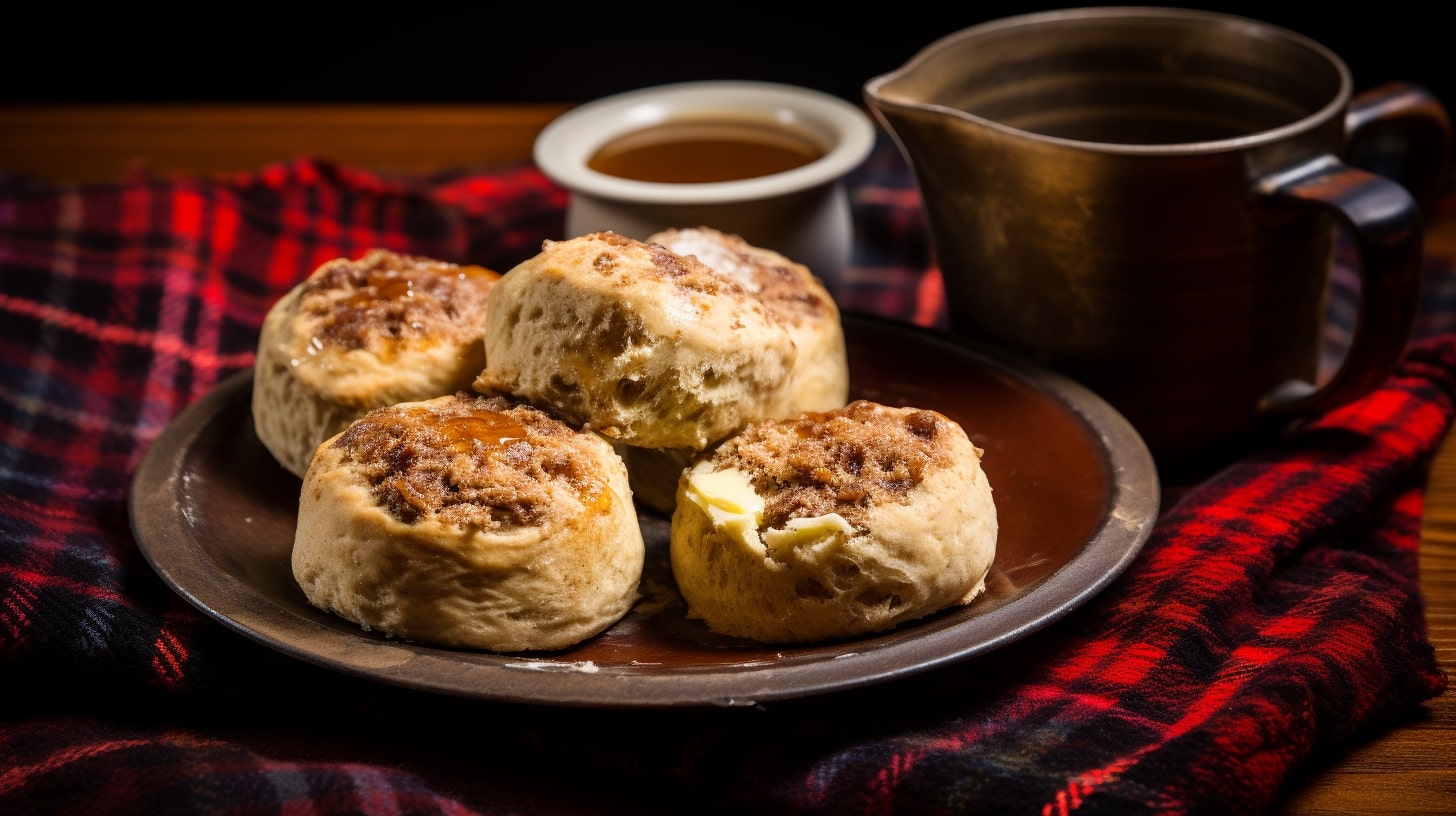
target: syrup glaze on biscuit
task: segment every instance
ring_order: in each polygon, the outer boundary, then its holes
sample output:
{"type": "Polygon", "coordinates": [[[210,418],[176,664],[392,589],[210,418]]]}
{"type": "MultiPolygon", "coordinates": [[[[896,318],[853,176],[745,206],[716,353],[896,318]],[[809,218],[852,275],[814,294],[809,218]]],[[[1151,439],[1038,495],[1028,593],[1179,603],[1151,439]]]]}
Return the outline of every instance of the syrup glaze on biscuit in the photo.
{"type": "Polygon", "coordinates": [[[483,267],[454,264],[376,249],[354,262],[343,258],[328,263],[301,285],[299,311],[315,321],[312,342],[317,347],[332,347],[344,350],[366,350],[385,355],[402,344],[411,347],[469,340],[484,322],[488,293],[500,274],[483,267]]]}
{"type": "Polygon", "coordinates": [[[954,458],[943,438],[952,420],[933,410],[892,408],[860,399],[837,411],[808,412],[786,420],[768,420],[752,424],[717,450],[712,457],[718,467],[738,467],[765,501],[761,527],[778,529],[794,518],[810,518],[837,512],[851,524],[863,527],[869,509],[878,504],[907,502],[912,491],[923,482],[930,468],[951,466],[954,458]]]}
{"type": "Polygon", "coordinates": [[[605,480],[582,450],[579,433],[542,411],[501,398],[459,393],[452,398],[380,408],[357,420],[331,444],[342,452],[342,460],[354,467],[368,486],[376,504],[404,523],[414,523],[426,517],[461,529],[500,530],[537,525],[561,510],[562,496],[569,496],[591,511],[606,511],[612,499],[605,480]]]}

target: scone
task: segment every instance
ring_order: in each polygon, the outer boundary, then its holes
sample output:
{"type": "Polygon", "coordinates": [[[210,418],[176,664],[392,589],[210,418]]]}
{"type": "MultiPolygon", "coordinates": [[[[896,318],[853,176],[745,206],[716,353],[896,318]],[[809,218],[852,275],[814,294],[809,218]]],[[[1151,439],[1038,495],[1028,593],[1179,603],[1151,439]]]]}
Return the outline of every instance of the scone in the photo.
{"type": "Polygon", "coordinates": [[[618,443],[637,447],[702,449],[742,428],[750,420],[783,413],[797,349],[784,323],[740,284],[717,274],[696,259],[610,232],[599,232],[560,241],[545,241],[541,252],[508,271],[492,290],[486,321],[486,364],[474,386],[481,392],[507,394],[558,413],[569,422],[600,433],[618,443]]]}
{"type": "Polygon", "coordinates": [[[981,466],[981,453],[958,423],[935,411],[894,407],[858,400],[839,410],[755,423],[727,441],[682,476],[671,526],[670,551],[672,571],[692,618],[701,619],[713,632],[769,643],[792,643],[843,638],[884,630],[975,599],[982,593],[995,552],[998,524],[991,488],[981,466]]]}
{"type": "Polygon", "coordinates": [[[644,561],[644,546],[622,461],[603,438],[574,429],[536,408],[502,398],[464,393],[373,410],[319,448],[303,480],[291,563],[293,574],[310,604],[383,634],[435,645],[505,652],[562,649],[603,631],[625,615],[636,600],[644,561]]]}
{"type": "Polygon", "coordinates": [[[325,263],[273,305],[263,322],[256,355],[252,410],[257,437],[284,468],[302,477],[318,445],[373,408],[445,395],[468,388],[484,364],[484,328],[489,291],[500,276],[492,270],[376,249],[355,260],[340,258],[325,263]]]}
{"type": "Polygon", "coordinates": [[[755,246],[738,236],[707,227],[669,229],[649,236],[645,241],[663,246],[678,254],[694,256],[716,272],[735,279],[783,321],[798,350],[788,386],[789,396],[783,415],[790,415],[805,411],[827,411],[845,406],[849,394],[849,376],[845,337],[837,304],[822,282],[806,266],[772,250],[755,246]]]}

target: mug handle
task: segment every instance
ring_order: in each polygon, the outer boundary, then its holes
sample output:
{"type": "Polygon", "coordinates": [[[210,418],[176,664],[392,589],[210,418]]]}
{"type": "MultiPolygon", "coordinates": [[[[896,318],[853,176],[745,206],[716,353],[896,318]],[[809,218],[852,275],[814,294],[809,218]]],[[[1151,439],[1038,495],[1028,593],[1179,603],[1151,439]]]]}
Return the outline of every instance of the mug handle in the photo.
{"type": "Polygon", "coordinates": [[[1352,101],[1345,118],[1347,138],[1346,158],[1351,164],[1396,180],[1410,192],[1428,216],[1445,188],[1451,153],[1451,125],[1447,112],[1437,97],[1425,87],[1407,82],[1390,82],[1358,94],[1352,101]]]}
{"type": "Polygon", "coordinates": [[[1288,417],[1326,410],[1368,394],[1389,376],[1405,352],[1419,307],[1423,252],[1422,207],[1412,189],[1431,207],[1442,189],[1450,153],[1450,124],[1444,108],[1429,91],[1408,83],[1391,83],[1356,96],[1345,120],[1352,156],[1380,135],[1403,139],[1405,164],[1396,175],[1405,183],[1350,165],[1331,155],[1317,157],[1262,178],[1256,189],[1272,201],[1324,207],[1343,223],[1354,243],[1360,278],[1360,298],[1352,341],[1340,366],[1323,386],[1293,380],[1276,387],[1262,399],[1259,409],[1265,415],[1288,417]]]}

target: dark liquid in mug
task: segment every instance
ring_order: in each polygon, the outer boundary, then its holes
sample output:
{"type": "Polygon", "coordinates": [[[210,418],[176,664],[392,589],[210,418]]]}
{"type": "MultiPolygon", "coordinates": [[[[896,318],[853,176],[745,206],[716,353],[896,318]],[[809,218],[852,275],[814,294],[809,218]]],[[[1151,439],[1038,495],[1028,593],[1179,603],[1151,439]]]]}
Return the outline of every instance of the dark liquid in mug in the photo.
{"type": "Polygon", "coordinates": [[[1238,138],[1272,126],[1283,124],[1282,120],[1269,123],[1235,117],[1165,109],[1128,109],[1113,111],[1085,109],[1066,109],[1023,118],[1010,124],[1024,130],[1049,136],[1090,142],[1128,144],[1181,144],[1238,138]]]}
{"type": "Polygon", "coordinates": [[[824,156],[826,151],[809,136],[783,127],[762,123],[728,120],[694,120],[657,124],[617,137],[598,150],[587,162],[588,167],[598,172],[626,179],[659,183],[711,183],[742,180],[789,171],[808,164],[824,156]]]}
{"type": "Polygon", "coordinates": [[[1274,93],[1257,86],[1196,76],[1128,73],[1108,74],[1090,70],[1083,73],[1033,77],[987,89],[962,90],[963,97],[951,100],[951,106],[1036,134],[1088,142],[1138,145],[1183,144],[1238,138],[1287,125],[1318,109],[1327,100],[1322,97],[1307,99],[1274,93]]]}

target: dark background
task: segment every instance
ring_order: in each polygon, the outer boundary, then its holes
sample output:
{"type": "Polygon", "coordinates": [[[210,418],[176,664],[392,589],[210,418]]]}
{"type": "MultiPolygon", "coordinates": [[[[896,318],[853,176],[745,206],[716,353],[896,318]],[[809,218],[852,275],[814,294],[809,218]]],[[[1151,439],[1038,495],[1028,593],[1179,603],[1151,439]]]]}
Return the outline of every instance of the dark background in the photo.
{"type": "MultiPolygon", "coordinates": [[[[864,80],[897,67],[930,41],[965,27],[1012,14],[1078,5],[1063,3],[866,0],[855,4],[685,2],[665,4],[515,2],[510,4],[401,3],[397,0],[378,4],[318,5],[259,3],[168,5],[165,12],[112,3],[97,9],[56,2],[9,10],[0,57],[0,102],[205,102],[572,103],[661,82],[725,78],[773,80],[812,87],[858,102],[864,80]]],[[[1313,38],[1341,55],[1352,70],[1357,91],[1395,78],[1418,82],[1438,93],[1449,110],[1456,110],[1452,62],[1455,40],[1436,12],[1442,4],[1396,0],[1363,4],[1224,3],[1191,5],[1272,21],[1313,38]]]]}

